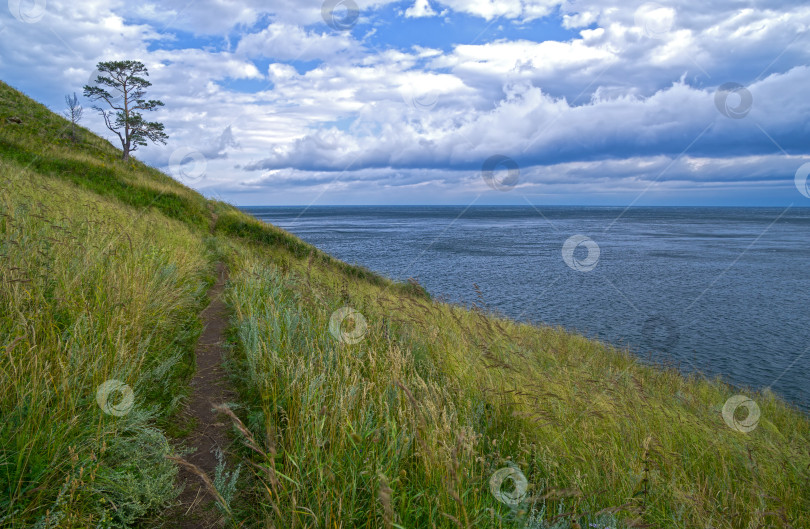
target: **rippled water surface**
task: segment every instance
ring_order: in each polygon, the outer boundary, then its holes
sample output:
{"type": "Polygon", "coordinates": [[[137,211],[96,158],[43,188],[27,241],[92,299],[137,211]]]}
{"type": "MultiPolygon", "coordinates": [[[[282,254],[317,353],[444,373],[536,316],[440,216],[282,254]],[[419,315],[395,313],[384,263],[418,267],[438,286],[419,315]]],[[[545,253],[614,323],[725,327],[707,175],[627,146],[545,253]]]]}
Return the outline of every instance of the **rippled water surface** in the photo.
{"type": "Polygon", "coordinates": [[[514,318],[557,325],[635,350],[640,356],[680,364],[680,369],[721,376],[734,384],[770,388],[803,408],[810,408],[810,208],[629,208],[557,207],[407,207],[245,207],[245,211],[283,228],[346,262],[357,263],[396,279],[415,277],[434,295],[465,304],[477,300],[473,285],[477,283],[488,305],[514,318]],[[562,251],[566,241],[577,234],[595,241],[577,246],[566,263],[562,251]]]}

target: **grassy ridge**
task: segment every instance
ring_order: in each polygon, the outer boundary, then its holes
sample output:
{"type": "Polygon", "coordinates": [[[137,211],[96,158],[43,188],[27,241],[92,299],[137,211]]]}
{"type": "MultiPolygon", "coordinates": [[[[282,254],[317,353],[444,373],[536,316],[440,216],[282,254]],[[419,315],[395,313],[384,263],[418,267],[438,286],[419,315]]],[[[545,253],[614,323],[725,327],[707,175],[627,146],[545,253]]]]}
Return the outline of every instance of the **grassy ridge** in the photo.
{"type": "Polygon", "coordinates": [[[121,202],[139,209],[155,209],[168,217],[201,227],[207,226],[209,217],[206,202],[202,197],[182,186],[161,172],[134,161],[122,163],[118,152],[108,143],[82,128],[78,128],[78,142],[69,138],[67,122],[40,105],[25,104],[25,96],[6,87],[0,94],[0,157],[7,163],[26,168],[38,174],[56,177],[103,196],[111,197],[121,202]],[[22,119],[22,124],[13,124],[8,118],[22,119]]]}
{"type": "Polygon", "coordinates": [[[288,268],[290,262],[305,259],[316,259],[347,279],[384,287],[392,288],[396,291],[406,293],[424,298],[430,297],[426,290],[415,282],[403,283],[394,282],[361,266],[347,264],[292,236],[288,232],[267,224],[232,207],[223,204],[219,206],[215,230],[229,238],[235,238],[254,247],[272,247],[274,252],[266,257],[278,263],[283,268],[288,268]]]}
{"type": "Polygon", "coordinates": [[[746,434],[727,427],[720,408],[737,391],[718,381],[711,382],[640,364],[626,353],[558,329],[520,325],[477,310],[469,311],[361,282],[345,282],[328,267],[301,261],[284,270],[267,264],[270,253],[252,249],[234,260],[229,299],[236,317],[237,368],[246,408],[242,414],[249,432],[254,462],[258,467],[246,519],[256,519],[255,505],[262,505],[267,526],[424,527],[551,527],[608,527],[652,525],[663,527],[801,527],[809,524],[810,423],[770,393],[749,393],[762,411],[757,429],[746,434]],[[528,499],[515,508],[493,497],[489,481],[498,468],[518,467],[529,482],[528,499]],[[358,344],[342,343],[328,331],[331,314],[347,304],[364,315],[368,329],[358,344]]]}
{"type": "MultiPolygon", "coordinates": [[[[758,426],[747,434],[728,428],[720,413],[723,403],[740,390],[639,364],[627,353],[554,328],[526,326],[490,315],[483,306],[471,311],[437,302],[416,284],[398,283],[333,258],[279,229],[265,224],[224,203],[207,200],[163,174],[136,161],[120,162],[117,149],[84,129],[71,141],[67,121],[0,82],[0,416],[0,527],[122,527],[157,523],[176,495],[176,468],[162,457],[172,452],[167,432],[178,431],[177,411],[182,405],[192,367],[192,347],[200,329],[198,316],[216,259],[224,259],[232,270],[226,296],[233,312],[231,374],[240,394],[234,417],[238,457],[250,462],[238,483],[231,524],[247,527],[642,527],[810,527],[810,420],[771,394],[747,392],[762,410],[758,426]],[[528,485],[523,501],[514,505],[494,497],[490,478],[506,467],[521,471],[528,485]],[[104,412],[95,397],[104,382],[115,379],[133,388],[133,407],[120,416],[104,412]],[[330,332],[330,319],[345,306],[360,312],[368,328],[352,327],[349,318],[330,332]],[[358,336],[357,344],[339,340],[341,331],[358,336]]],[[[118,393],[109,396],[113,406],[123,405],[118,393]]],[[[506,479],[501,490],[509,493],[515,482],[506,479]]]]}

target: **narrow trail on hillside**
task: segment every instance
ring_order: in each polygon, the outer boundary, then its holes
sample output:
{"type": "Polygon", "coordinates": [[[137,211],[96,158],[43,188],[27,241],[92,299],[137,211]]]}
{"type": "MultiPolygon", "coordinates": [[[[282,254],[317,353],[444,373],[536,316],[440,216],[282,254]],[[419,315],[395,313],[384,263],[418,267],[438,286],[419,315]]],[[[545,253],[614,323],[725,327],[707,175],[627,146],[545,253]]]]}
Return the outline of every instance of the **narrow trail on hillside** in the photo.
{"type": "Polygon", "coordinates": [[[186,414],[195,426],[183,443],[195,451],[184,459],[194,467],[178,461],[180,468],[179,479],[186,485],[179,498],[180,505],[172,513],[171,526],[183,528],[221,527],[221,516],[214,503],[215,499],[211,486],[218,463],[217,452],[224,458],[229,441],[227,432],[231,422],[213,409],[215,405],[223,404],[234,397],[234,393],[228,389],[227,378],[222,363],[225,352],[225,333],[228,326],[228,312],[223,296],[227,273],[226,267],[220,262],[217,266],[217,281],[208,294],[210,303],[201,313],[204,329],[195,348],[196,371],[190,382],[191,394],[186,414]],[[209,481],[199,475],[202,471],[209,481]]]}

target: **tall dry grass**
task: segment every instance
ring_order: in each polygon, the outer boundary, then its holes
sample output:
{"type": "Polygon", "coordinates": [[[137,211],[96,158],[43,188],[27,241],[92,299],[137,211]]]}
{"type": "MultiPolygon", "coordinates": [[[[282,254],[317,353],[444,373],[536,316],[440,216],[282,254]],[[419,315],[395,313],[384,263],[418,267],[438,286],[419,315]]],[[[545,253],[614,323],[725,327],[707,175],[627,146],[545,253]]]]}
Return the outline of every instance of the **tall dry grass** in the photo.
{"type": "MultiPolygon", "coordinates": [[[[204,242],[185,226],[152,211],[142,211],[43,175],[6,159],[0,160],[0,439],[0,527],[123,527],[158,511],[175,497],[175,467],[162,456],[172,451],[159,426],[181,403],[180,384],[191,372],[190,351],[199,330],[197,317],[205,292],[210,261],[204,242]],[[133,389],[134,404],[120,416],[104,412],[97,401],[99,387],[107,380],[117,380],[133,389]]],[[[122,391],[110,393],[107,410],[126,405],[122,391]]]]}
{"type": "MultiPolygon", "coordinates": [[[[251,450],[245,453],[255,472],[243,513],[248,524],[256,520],[256,506],[264,513],[258,527],[642,527],[802,527],[810,524],[810,420],[768,392],[755,393],[638,362],[627,353],[557,328],[527,326],[494,316],[482,306],[468,310],[350,278],[321,259],[298,260],[292,255],[253,246],[236,251],[228,297],[234,312],[237,355],[233,369],[243,397],[239,414],[245,424],[251,450]],[[762,415],[756,430],[745,434],[727,427],[720,413],[726,399],[743,390],[758,403],[762,415]],[[369,329],[358,344],[342,343],[329,332],[329,317],[342,306],[351,306],[364,316],[369,329]],[[521,470],[529,485],[522,502],[514,506],[493,496],[489,485],[494,472],[507,466],[521,470]]],[[[505,481],[506,493],[515,482],[505,481]]]]}

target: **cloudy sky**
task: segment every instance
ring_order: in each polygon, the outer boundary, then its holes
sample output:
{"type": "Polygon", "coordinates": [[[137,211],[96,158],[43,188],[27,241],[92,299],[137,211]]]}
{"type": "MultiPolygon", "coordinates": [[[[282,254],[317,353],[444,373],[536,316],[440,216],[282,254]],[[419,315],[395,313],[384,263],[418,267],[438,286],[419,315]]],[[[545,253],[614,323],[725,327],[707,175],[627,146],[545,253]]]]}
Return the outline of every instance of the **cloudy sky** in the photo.
{"type": "MultiPolygon", "coordinates": [[[[57,111],[64,109],[64,94],[82,90],[100,60],[135,59],[147,64],[152,84],[148,96],[161,99],[166,106],[146,117],[165,123],[169,144],[142,148],[135,155],[205,193],[242,205],[349,204],[452,204],[749,205],[810,206],[806,180],[810,159],[810,6],[806,2],[677,0],[657,2],[522,0],[173,0],[126,2],[115,0],[8,0],[8,9],[0,9],[0,78],[57,111]]],[[[88,109],[82,124],[112,140],[100,117],[88,109]]]]}

